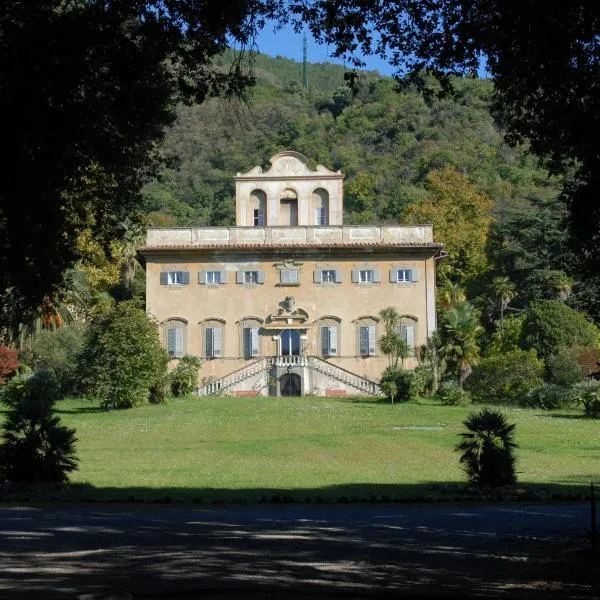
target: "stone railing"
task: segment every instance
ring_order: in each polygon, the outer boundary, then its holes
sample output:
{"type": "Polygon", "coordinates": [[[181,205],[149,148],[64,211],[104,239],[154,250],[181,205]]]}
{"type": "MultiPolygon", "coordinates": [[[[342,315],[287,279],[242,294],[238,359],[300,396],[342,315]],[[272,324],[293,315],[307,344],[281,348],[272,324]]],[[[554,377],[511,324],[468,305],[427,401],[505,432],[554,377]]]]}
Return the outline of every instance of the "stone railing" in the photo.
{"type": "Polygon", "coordinates": [[[310,357],[310,367],[315,370],[320,372],[334,379],[352,387],[363,393],[371,395],[379,395],[381,392],[379,385],[370,380],[315,356],[310,357]]]}
{"type": "Polygon", "coordinates": [[[266,370],[268,366],[266,358],[262,358],[249,364],[245,365],[239,369],[230,373],[223,377],[207,383],[197,388],[197,395],[216,395],[225,392],[228,388],[249,378],[261,372],[266,370]]]}
{"type": "Polygon", "coordinates": [[[433,245],[432,225],[351,226],[284,226],[262,227],[198,227],[176,228],[148,228],[146,243],[147,247],[182,246],[206,246],[273,245],[360,245],[379,244],[402,245],[433,245]]]}

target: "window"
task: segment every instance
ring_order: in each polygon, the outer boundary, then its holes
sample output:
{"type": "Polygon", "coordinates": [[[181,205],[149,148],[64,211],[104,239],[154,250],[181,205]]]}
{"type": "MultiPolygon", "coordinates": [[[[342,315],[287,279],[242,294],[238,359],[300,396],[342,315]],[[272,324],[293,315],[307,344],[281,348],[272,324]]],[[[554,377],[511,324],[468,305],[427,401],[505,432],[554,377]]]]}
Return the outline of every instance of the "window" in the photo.
{"type": "Polygon", "coordinates": [[[401,267],[403,268],[394,268],[390,270],[390,281],[393,283],[409,283],[418,281],[418,269],[407,268],[401,267]]]}
{"type": "Polygon", "coordinates": [[[326,284],[341,283],[341,272],[339,269],[329,268],[321,268],[314,271],[314,283],[326,284]]]}
{"type": "Polygon", "coordinates": [[[205,327],[205,354],[207,358],[214,358],[221,357],[222,349],[222,327],[205,327]]]}
{"type": "Polygon", "coordinates": [[[352,279],[353,283],[371,284],[380,282],[380,274],[377,269],[369,268],[362,268],[358,269],[354,269],[352,272],[352,279]]]}
{"type": "Polygon", "coordinates": [[[319,226],[327,225],[327,215],[326,208],[324,207],[319,207],[315,209],[315,223],[318,227],[319,226]]]}
{"type": "Polygon", "coordinates": [[[170,358],[179,358],[185,355],[186,322],[182,320],[177,320],[170,320],[163,324],[163,330],[164,346],[170,358]]]}
{"type": "Polygon", "coordinates": [[[373,356],[377,354],[377,326],[378,320],[374,317],[367,316],[359,318],[355,323],[357,327],[357,350],[359,356],[373,356]]]}
{"type": "Polygon", "coordinates": [[[189,284],[189,272],[185,271],[164,271],[160,273],[160,285],[185,285],[189,284]]]}
{"type": "Polygon", "coordinates": [[[280,285],[295,285],[299,284],[299,276],[298,269],[280,269],[280,285]]]}
{"type": "Polygon", "coordinates": [[[238,271],[236,274],[236,282],[239,284],[263,284],[265,281],[265,275],[264,271],[256,270],[246,270],[242,271],[238,271]]]}
{"type": "Polygon", "coordinates": [[[258,357],[260,353],[259,348],[259,327],[243,327],[243,353],[245,358],[258,357]]]}
{"type": "Polygon", "coordinates": [[[261,226],[261,227],[265,225],[264,213],[264,209],[258,208],[260,209],[254,209],[253,212],[253,225],[256,226],[261,226]]]}
{"type": "Polygon", "coordinates": [[[406,342],[410,349],[412,354],[414,353],[415,339],[415,334],[417,325],[417,321],[414,317],[410,316],[402,316],[400,322],[398,330],[400,336],[402,340],[406,342]]]}
{"type": "Polygon", "coordinates": [[[199,271],[199,283],[209,285],[219,285],[227,283],[227,275],[226,271],[220,270],[212,270],[208,271],[199,271]]]}
{"type": "Polygon", "coordinates": [[[321,349],[323,356],[333,356],[338,354],[338,329],[337,325],[327,325],[321,327],[321,349]]]}

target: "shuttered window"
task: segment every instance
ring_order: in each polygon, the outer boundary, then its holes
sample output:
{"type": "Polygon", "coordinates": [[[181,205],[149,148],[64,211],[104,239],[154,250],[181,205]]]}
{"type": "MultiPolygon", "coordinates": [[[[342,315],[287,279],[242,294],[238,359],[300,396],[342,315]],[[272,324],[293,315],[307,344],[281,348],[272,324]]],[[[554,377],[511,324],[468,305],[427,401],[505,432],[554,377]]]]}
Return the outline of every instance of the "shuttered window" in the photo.
{"type": "Polygon", "coordinates": [[[164,271],[160,273],[160,285],[185,285],[189,284],[189,271],[164,271]]]}
{"type": "Polygon", "coordinates": [[[359,349],[360,355],[364,356],[368,356],[375,355],[376,351],[375,336],[376,332],[376,328],[373,324],[368,326],[361,326],[359,329],[359,349]]]}
{"type": "Polygon", "coordinates": [[[314,271],[314,275],[313,279],[315,283],[326,284],[341,283],[342,281],[341,271],[338,269],[329,269],[318,269],[314,271]]]}
{"type": "Polygon", "coordinates": [[[299,275],[297,269],[280,269],[280,283],[283,285],[297,285],[299,282],[299,275]]]}
{"type": "Polygon", "coordinates": [[[321,326],[321,344],[322,354],[325,356],[330,356],[338,354],[337,332],[338,333],[336,326],[321,326]]]}
{"type": "Polygon", "coordinates": [[[236,283],[241,284],[263,284],[265,281],[265,272],[260,270],[246,270],[244,271],[238,271],[236,274],[236,283]]]}
{"type": "Polygon", "coordinates": [[[245,327],[243,331],[244,341],[244,357],[247,358],[255,357],[259,356],[259,332],[258,328],[254,327],[245,327]]]}
{"type": "Polygon", "coordinates": [[[411,268],[394,268],[390,270],[390,282],[395,283],[410,283],[419,281],[419,274],[417,269],[411,268]]]}
{"type": "Polygon", "coordinates": [[[167,352],[171,358],[176,358],[184,356],[184,328],[181,326],[167,326],[166,334],[167,340],[167,352]]]}
{"type": "Polygon", "coordinates": [[[401,325],[399,328],[399,333],[402,340],[412,349],[414,348],[414,326],[410,325],[401,325]]]}
{"type": "Polygon", "coordinates": [[[352,283],[361,283],[365,284],[376,283],[380,283],[381,279],[380,272],[378,269],[352,269],[352,283]]]}
{"type": "Polygon", "coordinates": [[[214,358],[221,357],[222,353],[222,328],[218,327],[207,327],[205,330],[205,343],[206,347],[205,349],[207,358],[214,358]]]}
{"type": "Polygon", "coordinates": [[[209,270],[205,271],[199,271],[199,283],[209,285],[219,285],[227,283],[227,275],[226,271],[220,270],[209,270]]]}

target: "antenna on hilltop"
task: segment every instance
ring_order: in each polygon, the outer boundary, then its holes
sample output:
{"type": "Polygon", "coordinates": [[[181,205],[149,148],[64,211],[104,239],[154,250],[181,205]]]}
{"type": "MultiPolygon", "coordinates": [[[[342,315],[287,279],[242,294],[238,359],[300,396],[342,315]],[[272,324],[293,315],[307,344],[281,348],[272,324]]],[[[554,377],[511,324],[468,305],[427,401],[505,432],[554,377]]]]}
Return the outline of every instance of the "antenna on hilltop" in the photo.
{"type": "Polygon", "coordinates": [[[308,90],[308,77],[307,46],[307,39],[306,32],[304,32],[303,37],[303,86],[305,90],[308,90]]]}

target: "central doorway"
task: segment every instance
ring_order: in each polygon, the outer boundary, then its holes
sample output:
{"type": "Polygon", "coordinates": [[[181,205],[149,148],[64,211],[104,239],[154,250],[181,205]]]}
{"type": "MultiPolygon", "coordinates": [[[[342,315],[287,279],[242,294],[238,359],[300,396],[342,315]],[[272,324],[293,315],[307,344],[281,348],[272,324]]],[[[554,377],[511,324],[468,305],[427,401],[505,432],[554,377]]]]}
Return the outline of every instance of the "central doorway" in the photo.
{"type": "Polygon", "coordinates": [[[300,334],[298,330],[286,329],[281,332],[280,341],[281,339],[281,356],[300,356],[300,334]]]}
{"type": "Polygon", "coordinates": [[[298,374],[294,373],[286,373],[280,376],[280,395],[285,397],[286,396],[301,396],[301,378],[298,374]]]}

